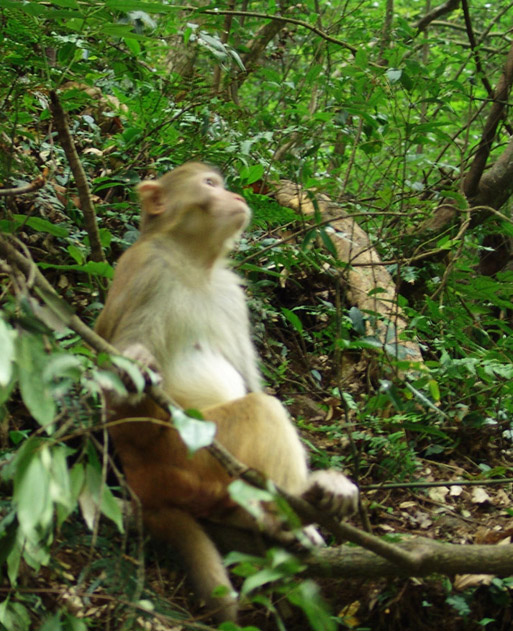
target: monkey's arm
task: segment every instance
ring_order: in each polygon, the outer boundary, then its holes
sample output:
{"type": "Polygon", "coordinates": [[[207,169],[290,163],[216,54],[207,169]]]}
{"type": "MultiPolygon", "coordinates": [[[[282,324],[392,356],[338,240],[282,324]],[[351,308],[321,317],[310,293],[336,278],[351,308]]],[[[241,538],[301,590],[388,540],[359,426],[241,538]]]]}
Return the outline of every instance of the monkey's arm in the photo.
{"type": "MultiPolygon", "coordinates": [[[[127,348],[137,343],[141,345],[141,331],[151,330],[156,324],[153,320],[152,316],[159,313],[161,298],[159,294],[160,285],[159,278],[166,273],[165,262],[151,256],[151,252],[144,242],[138,242],[123,254],[118,262],[114,278],[107,297],[105,305],[96,322],[95,331],[106,340],[116,346],[120,352],[124,352],[127,348]]],[[[152,348],[147,348],[148,352],[152,354],[152,348]]]]}

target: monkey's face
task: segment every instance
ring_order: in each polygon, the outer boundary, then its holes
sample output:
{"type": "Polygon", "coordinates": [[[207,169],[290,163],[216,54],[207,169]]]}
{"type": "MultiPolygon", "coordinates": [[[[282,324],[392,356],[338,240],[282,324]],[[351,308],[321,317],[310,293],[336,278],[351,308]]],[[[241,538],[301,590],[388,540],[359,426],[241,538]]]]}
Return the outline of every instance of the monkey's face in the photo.
{"type": "Polygon", "coordinates": [[[251,214],[250,209],[241,195],[228,191],[225,187],[223,179],[217,171],[204,169],[190,177],[185,183],[186,194],[182,197],[184,205],[180,212],[181,216],[179,223],[180,230],[196,236],[204,235],[208,238],[223,241],[237,235],[246,227],[249,222],[251,214]]]}
{"type": "Polygon", "coordinates": [[[221,176],[215,171],[206,171],[199,179],[199,186],[204,194],[206,200],[205,209],[215,222],[220,222],[232,225],[235,230],[242,230],[248,224],[250,217],[250,210],[242,196],[227,190],[221,176]]]}
{"type": "Polygon", "coordinates": [[[202,163],[189,162],[179,167],[156,181],[144,181],[137,187],[143,208],[141,231],[166,234],[190,241],[198,241],[218,246],[221,250],[231,247],[232,242],[248,224],[251,214],[250,210],[242,196],[227,190],[221,175],[217,170],[202,163]]]}

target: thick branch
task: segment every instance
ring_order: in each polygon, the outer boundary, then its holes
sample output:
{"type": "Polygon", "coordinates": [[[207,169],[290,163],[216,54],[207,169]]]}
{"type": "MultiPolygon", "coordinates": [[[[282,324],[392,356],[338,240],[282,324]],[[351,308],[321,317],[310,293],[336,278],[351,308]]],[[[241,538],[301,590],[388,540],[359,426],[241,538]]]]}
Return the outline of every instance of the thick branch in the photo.
{"type": "Polygon", "coordinates": [[[84,217],[85,226],[89,238],[91,249],[91,257],[93,261],[100,262],[106,261],[100,239],[95,211],[85,173],[80,160],[66,120],[66,116],[56,92],[52,90],[50,93],[51,104],[51,108],[59,139],[67,158],[74,177],[81,206],[84,217]]]}
{"type": "Polygon", "coordinates": [[[395,285],[388,271],[380,265],[381,261],[368,236],[350,215],[344,212],[326,196],[317,194],[314,202],[307,193],[299,188],[292,182],[283,180],[276,192],[276,198],[280,204],[298,210],[306,215],[314,216],[316,208],[324,218],[331,218],[329,236],[336,250],[339,260],[349,265],[340,271],[347,283],[346,293],[352,303],[364,312],[373,312],[383,317],[374,320],[372,333],[383,343],[383,349],[394,354],[399,358],[409,360],[416,371],[421,370],[423,362],[420,347],[412,340],[404,339],[402,333],[408,328],[408,323],[397,303],[395,285]]]}
{"type": "Polygon", "coordinates": [[[455,10],[459,7],[460,0],[447,0],[445,3],[439,6],[419,20],[416,25],[419,32],[425,30],[432,21],[435,20],[441,16],[451,12],[455,10]]]}
{"type": "Polygon", "coordinates": [[[324,548],[307,557],[308,573],[317,576],[334,576],[358,578],[425,576],[435,573],[450,576],[456,574],[489,574],[507,577],[513,573],[513,544],[501,545],[469,545],[445,544],[429,539],[422,538],[394,545],[417,560],[415,571],[408,571],[366,550],[345,546],[333,548],[324,548]]]}
{"type": "Polygon", "coordinates": [[[494,101],[483,131],[482,137],[472,164],[464,181],[464,192],[467,197],[472,199],[478,194],[480,187],[480,181],[486,165],[496,133],[499,122],[504,116],[505,110],[507,106],[508,97],[513,81],[513,43],[509,50],[503,73],[500,78],[494,94],[494,101]]]}
{"type": "Polygon", "coordinates": [[[478,190],[475,196],[470,200],[473,206],[486,206],[490,207],[490,211],[484,210],[475,214],[472,219],[472,224],[475,225],[480,223],[491,214],[493,209],[498,209],[507,201],[513,192],[513,137],[502,153],[496,161],[483,175],[480,181],[478,190]]]}

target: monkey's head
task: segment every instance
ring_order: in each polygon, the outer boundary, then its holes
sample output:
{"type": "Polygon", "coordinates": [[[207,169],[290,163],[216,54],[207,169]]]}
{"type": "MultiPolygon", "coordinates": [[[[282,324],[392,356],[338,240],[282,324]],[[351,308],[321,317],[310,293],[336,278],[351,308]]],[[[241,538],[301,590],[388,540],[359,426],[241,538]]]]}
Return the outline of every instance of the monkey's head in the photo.
{"type": "Polygon", "coordinates": [[[201,163],[189,162],[173,170],[157,180],[148,180],[140,183],[137,188],[141,201],[142,209],[141,234],[167,234],[183,241],[201,240],[206,244],[215,244],[226,250],[247,225],[251,215],[250,210],[242,196],[226,190],[223,178],[217,169],[201,163]]]}

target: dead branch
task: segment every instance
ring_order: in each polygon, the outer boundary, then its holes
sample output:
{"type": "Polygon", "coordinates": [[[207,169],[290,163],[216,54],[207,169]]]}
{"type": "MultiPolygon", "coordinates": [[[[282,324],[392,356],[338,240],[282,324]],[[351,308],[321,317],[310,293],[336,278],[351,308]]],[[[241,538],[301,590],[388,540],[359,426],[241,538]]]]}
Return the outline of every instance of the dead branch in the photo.
{"type": "Polygon", "coordinates": [[[45,168],[41,174],[35,179],[30,183],[26,185],[14,188],[6,189],[0,189],[0,197],[7,196],[12,196],[23,195],[34,192],[44,187],[46,183],[46,179],[49,171],[45,168]]]}
{"type": "Polygon", "coordinates": [[[487,574],[507,577],[513,573],[513,544],[497,545],[467,545],[442,543],[426,538],[417,538],[394,545],[416,559],[416,567],[412,573],[366,550],[347,546],[341,546],[334,548],[323,548],[306,558],[308,574],[319,576],[362,578],[395,577],[424,577],[434,573],[450,576],[457,574],[487,574]]]}
{"type": "Polygon", "coordinates": [[[316,204],[324,220],[333,217],[329,235],[335,246],[340,261],[348,264],[348,268],[341,271],[347,285],[347,298],[362,311],[375,313],[381,316],[373,325],[373,332],[383,344],[383,348],[389,350],[393,347],[397,356],[416,365],[416,371],[422,367],[423,361],[419,346],[413,341],[401,338],[408,325],[407,321],[397,304],[395,285],[390,275],[383,265],[377,252],[372,245],[368,236],[350,215],[344,212],[325,195],[316,195],[315,204],[309,196],[291,181],[282,181],[276,193],[276,198],[280,204],[293,208],[308,215],[314,215],[316,204]]]}
{"type": "Polygon", "coordinates": [[[51,109],[58,134],[59,140],[64,150],[74,177],[82,211],[84,216],[85,227],[89,238],[91,249],[91,257],[93,261],[100,262],[106,261],[101,242],[96,218],[96,214],[92,200],[85,172],[80,161],[73,139],[70,132],[65,113],[56,92],[53,89],[50,93],[51,105],[51,109]]]}

